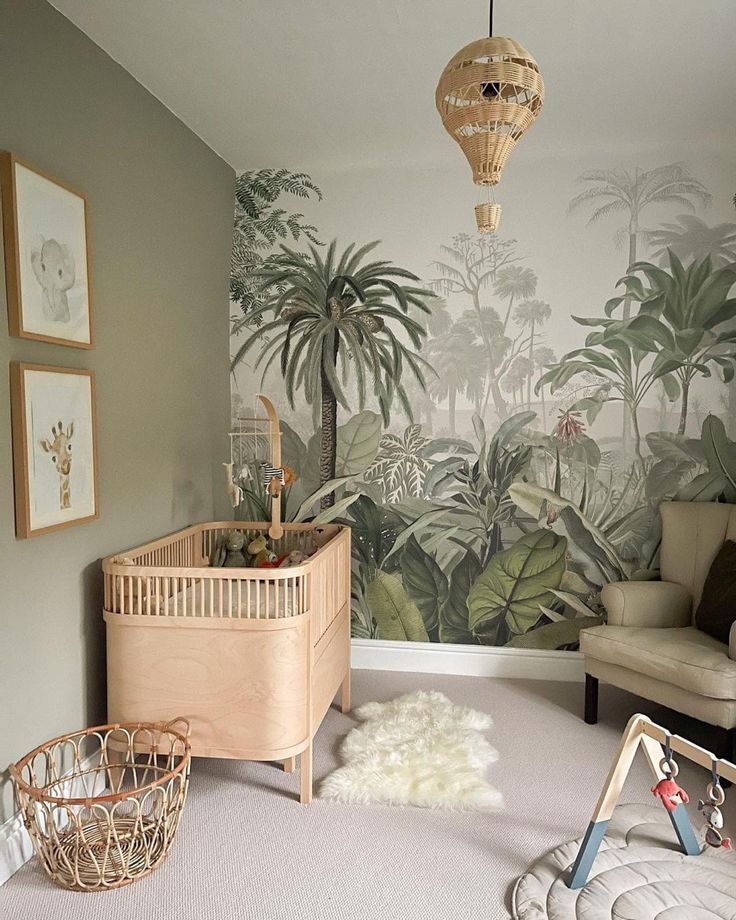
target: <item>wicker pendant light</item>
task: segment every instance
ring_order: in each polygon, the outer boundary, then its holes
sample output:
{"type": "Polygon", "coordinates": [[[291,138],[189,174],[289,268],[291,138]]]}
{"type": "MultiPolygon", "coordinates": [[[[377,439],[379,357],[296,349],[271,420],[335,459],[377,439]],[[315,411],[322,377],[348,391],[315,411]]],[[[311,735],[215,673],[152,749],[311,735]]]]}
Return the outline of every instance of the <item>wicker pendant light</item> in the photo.
{"type": "Polygon", "coordinates": [[[536,61],[522,46],[512,39],[493,36],[493,0],[491,0],[489,37],[472,42],[455,54],[443,71],[436,90],[436,104],[444,126],[452,138],[460,145],[471,167],[474,183],[489,188],[489,200],[475,207],[478,229],[482,232],[494,232],[500,220],[501,208],[491,197],[492,188],[498,183],[507,160],[519,140],[531,126],[542,108],[544,96],[544,84],[536,61]]]}

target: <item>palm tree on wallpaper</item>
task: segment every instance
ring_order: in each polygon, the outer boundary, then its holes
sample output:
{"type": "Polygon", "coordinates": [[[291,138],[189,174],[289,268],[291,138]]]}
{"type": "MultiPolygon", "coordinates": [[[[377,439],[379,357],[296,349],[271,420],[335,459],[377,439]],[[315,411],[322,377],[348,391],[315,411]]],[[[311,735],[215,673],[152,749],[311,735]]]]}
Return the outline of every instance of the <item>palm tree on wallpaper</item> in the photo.
{"type": "Polygon", "coordinates": [[[669,265],[669,249],[685,264],[710,256],[712,264],[716,268],[736,260],[736,223],[722,223],[711,227],[699,218],[690,214],[683,214],[676,218],[677,223],[665,223],[655,230],[649,232],[648,239],[652,254],[652,258],[665,268],[669,265]]]}
{"type": "Polygon", "coordinates": [[[514,408],[523,408],[524,404],[524,390],[525,386],[531,378],[533,371],[533,365],[529,358],[523,355],[518,355],[512,362],[507,373],[504,378],[503,387],[513,395],[514,408]]]}
{"type": "Polygon", "coordinates": [[[278,241],[290,239],[295,242],[305,238],[318,246],[317,228],[306,221],[302,213],[289,213],[286,209],[276,207],[277,200],[286,194],[304,199],[312,197],[322,200],[322,192],[306,173],[297,173],[284,169],[263,169],[255,171],[247,171],[237,176],[235,186],[235,210],[230,282],[230,298],[241,306],[242,315],[233,319],[233,333],[236,334],[248,325],[258,325],[263,318],[258,309],[263,306],[264,296],[260,286],[262,269],[272,263],[275,256],[268,252],[278,241]]]}
{"type": "MultiPolygon", "coordinates": [[[[696,202],[705,205],[710,203],[711,197],[706,188],[681,164],[670,164],[647,170],[636,168],[633,172],[622,168],[591,170],[582,174],[579,181],[587,183],[589,187],[572,199],[568,207],[568,214],[592,204],[593,210],[587,222],[588,226],[613,214],[622,214],[627,224],[617,234],[617,239],[622,236],[628,240],[628,255],[627,268],[636,262],[639,236],[643,229],[641,223],[645,212],[654,205],[675,204],[694,210],[696,202]]],[[[631,414],[629,406],[624,403],[622,442],[624,454],[629,455],[631,448],[631,414]]],[[[631,297],[623,300],[623,319],[629,319],[631,310],[631,297]]]]}
{"type": "MultiPolygon", "coordinates": [[[[543,374],[548,367],[557,362],[556,354],[550,346],[539,346],[533,350],[532,357],[536,373],[543,374]]],[[[545,388],[543,384],[540,388],[540,394],[542,406],[542,430],[546,432],[546,409],[545,388]]]]}
{"type": "MultiPolygon", "coordinates": [[[[514,312],[514,318],[516,323],[523,328],[530,329],[528,352],[530,368],[534,367],[534,355],[535,333],[537,326],[542,325],[551,315],[551,308],[548,303],[538,300],[529,300],[519,303],[514,312]]],[[[531,409],[531,398],[532,374],[530,373],[527,380],[527,408],[531,409]]]]}
{"type": "Polygon", "coordinates": [[[505,418],[507,413],[506,406],[499,384],[499,347],[490,335],[487,323],[483,322],[481,295],[486,288],[494,284],[501,269],[518,261],[520,257],[516,255],[516,241],[503,239],[494,234],[479,234],[475,236],[459,234],[452,238],[451,246],[441,246],[442,250],[452,261],[434,261],[432,265],[440,275],[429,282],[431,288],[444,294],[459,293],[469,295],[479,322],[479,330],[485,351],[488,371],[488,393],[493,398],[496,411],[500,418],[505,418]]]}
{"type": "Polygon", "coordinates": [[[494,289],[495,294],[502,299],[508,300],[508,303],[503,323],[503,332],[506,332],[514,303],[518,300],[529,300],[533,298],[536,290],[538,280],[536,274],[531,268],[515,265],[510,265],[500,270],[497,274],[494,289]]]}
{"type": "Polygon", "coordinates": [[[477,344],[474,333],[465,323],[456,322],[446,334],[430,340],[426,350],[427,357],[436,375],[428,384],[428,390],[432,396],[440,400],[448,399],[450,435],[456,436],[456,415],[457,397],[470,391],[469,395],[472,400],[474,379],[479,376],[484,356],[483,348],[477,344]]]}
{"type": "MultiPolygon", "coordinates": [[[[412,374],[406,381],[404,385],[406,393],[413,411],[413,417],[422,424],[425,431],[431,433],[433,429],[433,417],[437,409],[434,396],[429,387],[425,387],[424,383],[419,383],[412,374]]],[[[452,325],[453,321],[444,298],[434,295],[427,298],[425,302],[430,312],[417,318],[429,336],[436,338],[446,334],[452,325]]],[[[425,345],[425,353],[429,346],[425,345]]]]}
{"type": "MultiPolygon", "coordinates": [[[[625,233],[628,241],[628,255],[627,268],[637,260],[638,238],[643,229],[641,222],[646,211],[654,205],[663,204],[677,204],[694,211],[695,203],[709,205],[711,197],[704,185],[691,174],[683,164],[669,164],[649,170],[636,169],[632,172],[621,168],[606,170],[592,170],[582,174],[579,181],[589,183],[589,187],[572,199],[568,207],[568,214],[592,204],[594,209],[587,222],[589,226],[612,214],[623,214],[626,221],[625,233]]],[[[630,317],[630,302],[624,305],[624,320],[630,317]]]]}
{"type": "MultiPolygon", "coordinates": [[[[410,419],[413,413],[401,377],[407,370],[422,387],[427,362],[417,354],[426,335],[425,328],[408,314],[412,308],[428,313],[426,302],[431,293],[411,283],[420,280],[412,273],[387,261],[365,261],[379,242],[373,242],[358,248],[352,243],[337,257],[337,242],[333,241],[323,259],[314,245],[306,255],[282,246],[277,260],[263,268],[261,289],[266,297],[261,313],[272,313],[272,318],[251,334],[237,352],[232,362],[237,365],[256,344],[261,345],[255,368],[262,367],[263,378],[277,359],[284,379],[286,395],[293,409],[296,390],[302,389],[307,403],[321,410],[321,427],[319,468],[321,485],[335,479],[338,405],[350,409],[344,389],[348,379],[355,380],[359,409],[364,407],[368,389],[376,395],[385,426],[389,424],[391,407],[396,398],[410,419]],[[403,343],[408,339],[414,350],[403,343]]],[[[323,509],[334,504],[334,492],[322,498],[323,509]]]]}

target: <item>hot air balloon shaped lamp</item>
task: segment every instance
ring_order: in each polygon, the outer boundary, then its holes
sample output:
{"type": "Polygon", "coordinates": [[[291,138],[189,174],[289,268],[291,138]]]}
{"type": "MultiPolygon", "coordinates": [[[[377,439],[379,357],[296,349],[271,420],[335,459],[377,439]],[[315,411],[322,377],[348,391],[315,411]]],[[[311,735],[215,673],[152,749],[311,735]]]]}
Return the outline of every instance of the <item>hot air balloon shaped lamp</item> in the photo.
{"type": "Polygon", "coordinates": [[[445,128],[462,149],[471,167],[474,182],[484,190],[486,198],[474,208],[479,232],[494,232],[500,224],[501,207],[495,200],[493,190],[500,180],[505,164],[518,141],[531,127],[542,108],[544,97],[544,84],[536,61],[526,49],[513,39],[493,35],[493,4],[491,0],[489,12],[489,36],[470,43],[455,54],[443,70],[436,91],[436,104],[445,128]]]}

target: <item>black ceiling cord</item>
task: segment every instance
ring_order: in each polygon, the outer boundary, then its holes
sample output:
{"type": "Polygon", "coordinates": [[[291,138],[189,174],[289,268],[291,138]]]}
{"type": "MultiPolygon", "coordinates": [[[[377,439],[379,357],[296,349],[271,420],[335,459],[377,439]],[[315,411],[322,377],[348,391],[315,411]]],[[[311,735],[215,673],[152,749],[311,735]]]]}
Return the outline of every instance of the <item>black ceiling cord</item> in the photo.
{"type": "MultiPolygon", "coordinates": [[[[500,84],[493,82],[490,82],[481,84],[481,93],[485,100],[491,101],[498,100],[500,96],[500,84]]],[[[493,0],[489,0],[489,38],[493,38],[493,0]]]]}

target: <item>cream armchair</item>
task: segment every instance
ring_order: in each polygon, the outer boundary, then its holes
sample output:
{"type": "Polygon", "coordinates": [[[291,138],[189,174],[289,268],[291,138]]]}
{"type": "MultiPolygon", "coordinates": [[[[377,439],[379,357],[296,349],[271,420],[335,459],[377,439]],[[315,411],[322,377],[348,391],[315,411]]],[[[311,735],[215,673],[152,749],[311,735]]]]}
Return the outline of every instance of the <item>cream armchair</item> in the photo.
{"type": "Polygon", "coordinates": [[[581,650],[585,659],[586,684],[585,721],[592,725],[597,721],[599,679],[635,694],[729,731],[731,742],[736,738],[736,629],[732,627],[728,646],[700,631],[692,623],[712,561],[726,539],[736,540],[736,505],[705,503],[666,502],[662,504],[661,582],[631,582],[610,584],[603,589],[601,597],[608,614],[608,624],[586,630],[581,634],[581,650]]]}

